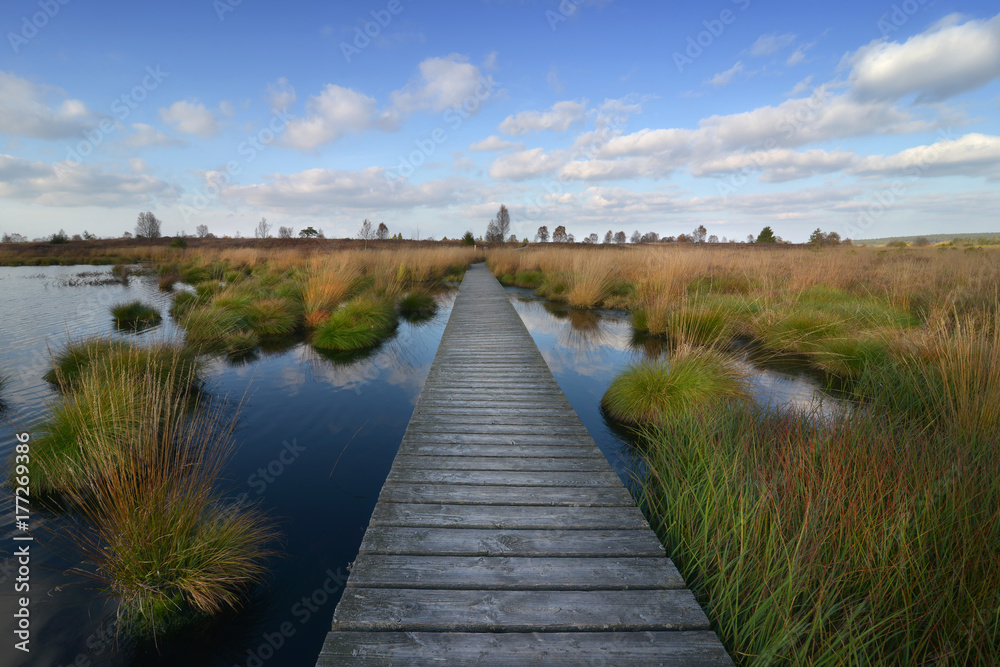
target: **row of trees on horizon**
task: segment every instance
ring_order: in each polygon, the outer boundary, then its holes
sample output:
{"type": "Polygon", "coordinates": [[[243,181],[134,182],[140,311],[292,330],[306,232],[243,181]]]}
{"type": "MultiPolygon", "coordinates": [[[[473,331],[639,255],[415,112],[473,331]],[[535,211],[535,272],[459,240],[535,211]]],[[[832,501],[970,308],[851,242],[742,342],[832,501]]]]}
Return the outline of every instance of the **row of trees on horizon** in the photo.
{"type": "MultiPolygon", "coordinates": [[[[700,225],[691,232],[673,236],[664,236],[652,231],[641,234],[637,229],[628,237],[624,231],[607,230],[603,238],[603,244],[696,243],[744,243],[783,244],[790,243],[775,234],[770,226],[765,226],[758,235],[748,235],[745,242],[710,234],[704,225],[700,225]]],[[[478,242],[490,244],[529,243],[528,237],[521,240],[512,232],[509,210],[502,204],[495,217],[490,220],[484,236],[476,237],[469,230],[461,239],[470,244],[478,242]]],[[[162,237],[162,221],[151,212],[139,212],[133,232],[126,231],[119,238],[137,238],[154,239],[162,237]]],[[[401,233],[392,234],[384,222],[374,223],[366,218],[361,224],[356,238],[365,242],[404,239],[401,233]]],[[[562,225],[556,226],[551,232],[546,224],[538,227],[533,242],[575,243],[577,238],[562,225]]],[[[822,246],[851,245],[851,239],[842,239],[837,232],[827,232],[817,229],[809,237],[809,244],[822,246]]],[[[279,226],[276,231],[277,238],[325,238],[323,231],[309,226],[297,231],[288,226],[279,226]]],[[[61,230],[52,236],[31,239],[36,242],[64,243],[72,241],[96,240],[97,236],[87,231],[71,236],[61,230]]],[[[262,217],[254,228],[253,237],[260,239],[273,238],[274,226],[262,217]]],[[[217,238],[204,223],[195,227],[195,234],[191,236],[182,231],[173,238],[217,238]]],[[[28,242],[27,236],[6,232],[0,239],[2,243],[28,242]]],[[[598,233],[592,233],[580,240],[585,244],[597,244],[602,242],[598,233]]],[[[418,227],[415,240],[420,240],[418,227]]],[[[423,240],[434,241],[433,236],[423,240]]],[[[235,238],[242,238],[238,231],[235,238]]]]}

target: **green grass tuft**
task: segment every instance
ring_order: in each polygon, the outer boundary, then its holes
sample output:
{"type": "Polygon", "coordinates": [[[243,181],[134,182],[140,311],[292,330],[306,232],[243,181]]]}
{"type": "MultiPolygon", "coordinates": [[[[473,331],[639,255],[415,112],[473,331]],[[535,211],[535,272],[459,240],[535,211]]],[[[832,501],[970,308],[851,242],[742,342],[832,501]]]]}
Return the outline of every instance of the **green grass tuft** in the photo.
{"type": "Polygon", "coordinates": [[[412,290],[399,300],[398,309],[401,316],[409,321],[421,321],[429,319],[434,316],[438,308],[437,303],[433,296],[426,292],[421,290],[412,290]]]}
{"type": "Polygon", "coordinates": [[[151,326],[157,324],[162,320],[162,316],[157,309],[139,301],[133,301],[113,305],[110,310],[116,324],[120,328],[131,328],[136,329],[151,326]]]}
{"type": "Polygon", "coordinates": [[[396,326],[396,311],[388,302],[369,298],[356,298],[347,302],[318,327],[314,333],[312,343],[318,349],[334,351],[343,351],[358,350],[373,346],[390,335],[396,326]]]}
{"type": "Polygon", "coordinates": [[[668,334],[672,341],[680,343],[690,343],[702,345],[724,345],[730,341],[733,333],[731,328],[732,316],[721,308],[683,307],[670,313],[667,320],[668,334]]]}
{"type": "Polygon", "coordinates": [[[290,334],[295,331],[299,323],[299,309],[296,303],[290,299],[284,298],[264,298],[249,304],[243,309],[245,313],[250,327],[260,336],[277,336],[290,334]]]}
{"type": "Polygon", "coordinates": [[[218,352],[225,351],[228,339],[232,336],[249,328],[245,318],[237,311],[211,305],[194,307],[188,309],[180,321],[187,334],[186,338],[187,344],[203,352],[218,352]]]}
{"type": "Polygon", "coordinates": [[[708,350],[695,350],[688,348],[677,351],[671,359],[663,361],[645,361],[631,365],[611,383],[601,402],[606,415],[617,422],[633,426],[659,422],[676,412],[693,405],[714,405],[730,399],[746,396],[744,376],[721,354],[708,350]]]}
{"type": "Polygon", "coordinates": [[[198,295],[194,293],[186,291],[182,291],[175,294],[169,311],[170,315],[176,319],[180,319],[194,306],[199,302],[198,295]]]}

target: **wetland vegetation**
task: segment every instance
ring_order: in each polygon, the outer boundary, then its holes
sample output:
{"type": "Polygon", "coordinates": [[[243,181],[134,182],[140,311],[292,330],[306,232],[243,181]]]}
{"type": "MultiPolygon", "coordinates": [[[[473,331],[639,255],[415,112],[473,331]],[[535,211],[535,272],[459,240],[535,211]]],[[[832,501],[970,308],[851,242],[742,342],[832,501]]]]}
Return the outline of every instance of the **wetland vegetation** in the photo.
{"type": "MultiPolygon", "coordinates": [[[[582,322],[597,308],[627,311],[644,348],[668,350],[666,359],[638,361],[612,380],[601,404],[605,418],[624,427],[643,462],[638,499],[737,662],[987,664],[1000,648],[1000,566],[994,549],[1000,537],[1000,353],[1000,260],[995,249],[754,248],[672,244],[622,247],[539,245],[488,249],[489,266],[504,283],[528,289],[564,309],[559,316],[582,322]],[[840,414],[803,414],[751,401],[744,357],[788,361],[806,367],[853,406],[840,414]]],[[[169,298],[168,308],[183,340],[128,342],[118,337],[80,338],[55,351],[47,379],[58,391],[33,445],[34,484],[76,527],[77,571],[116,600],[119,614],[136,635],[163,633],[244,605],[279,550],[275,525],[257,506],[226,494],[224,468],[232,449],[235,409],[204,390],[204,367],[217,358],[235,361],[295,340],[325,355],[369,353],[407,322],[433,317],[438,287],[456,282],[481,252],[469,246],[436,244],[360,247],[192,245],[187,248],[133,245],[88,260],[116,264],[115,281],[151,271],[169,298]]]]}
{"type": "Polygon", "coordinates": [[[742,664],[991,664],[1000,647],[1000,559],[995,555],[1000,533],[1000,255],[992,249],[746,248],[674,246],[666,248],[540,248],[490,251],[488,263],[502,282],[535,289],[537,294],[581,308],[608,307],[630,310],[635,328],[661,338],[671,353],[667,362],[630,367],[611,383],[603,403],[606,415],[627,425],[645,467],[637,497],[689,584],[696,591],[730,653],[742,664]],[[755,405],[740,390],[737,349],[805,364],[854,403],[852,409],[832,418],[755,405]]]}
{"type": "MultiPolygon", "coordinates": [[[[280,550],[280,530],[256,504],[230,493],[224,472],[232,455],[240,408],[206,391],[202,369],[216,358],[233,358],[285,340],[304,341],[317,349],[340,352],[372,349],[394,333],[400,316],[418,320],[431,317],[438,305],[431,292],[459,280],[477,252],[467,247],[348,249],[327,252],[298,249],[133,247],[132,252],[150,262],[138,268],[116,263],[113,279],[125,285],[130,276],[155,273],[160,289],[173,293],[169,310],[181,330],[174,339],[142,340],[114,334],[73,339],[52,352],[51,368],[43,376],[57,392],[41,422],[34,425],[31,459],[32,490],[45,509],[72,527],[50,537],[77,563],[69,571],[91,582],[115,603],[118,629],[139,640],[211,625],[219,616],[247,605],[280,550]]],[[[113,304],[109,309],[116,329],[132,334],[161,322],[160,309],[138,299],[113,304]]]]}

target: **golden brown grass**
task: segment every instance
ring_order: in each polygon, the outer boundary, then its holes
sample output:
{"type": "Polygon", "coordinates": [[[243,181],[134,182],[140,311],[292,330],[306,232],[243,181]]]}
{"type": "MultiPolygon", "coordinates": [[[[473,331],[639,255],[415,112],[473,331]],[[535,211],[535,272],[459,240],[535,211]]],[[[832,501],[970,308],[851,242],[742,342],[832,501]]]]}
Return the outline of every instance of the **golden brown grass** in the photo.
{"type": "Polygon", "coordinates": [[[526,251],[490,250],[489,265],[509,283],[528,275],[541,294],[564,301],[576,286],[593,285],[591,266],[612,258],[604,304],[615,298],[633,312],[635,327],[669,337],[679,367],[688,343],[726,345],[735,335],[747,336],[774,354],[797,354],[852,390],[858,404],[840,419],[821,423],[808,415],[778,413],[745,400],[701,402],[695,394],[669,400],[702,382],[725,380],[725,372],[705,366],[695,376],[670,377],[668,364],[630,369],[611,384],[620,415],[646,426],[637,443],[645,464],[641,500],[672,557],[702,601],[716,629],[738,664],[957,664],[993,665],[1000,643],[997,619],[1000,561],[995,552],[1000,529],[1000,438],[1000,250],[838,248],[834,249],[676,246],[574,249],[539,246],[526,251]]]}

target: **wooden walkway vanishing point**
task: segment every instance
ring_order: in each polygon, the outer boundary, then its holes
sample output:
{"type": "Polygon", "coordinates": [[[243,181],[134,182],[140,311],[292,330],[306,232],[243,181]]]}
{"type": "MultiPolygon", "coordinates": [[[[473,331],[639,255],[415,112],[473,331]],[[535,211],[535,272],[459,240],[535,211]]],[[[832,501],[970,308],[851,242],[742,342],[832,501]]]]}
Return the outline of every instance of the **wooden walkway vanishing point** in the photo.
{"type": "Polygon", "coordinates": [[[502,287],[482,264],[467,272],[422,392],[372,516],[317,665],[690,665],[733,665],[730,658],[649,525],[564,396],[502,287]]]}

